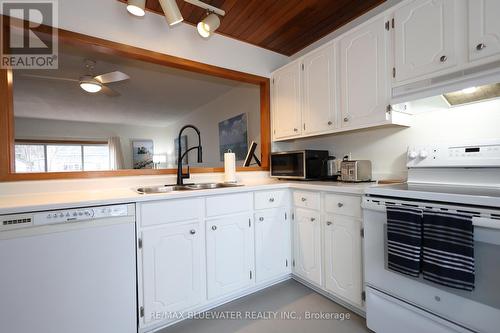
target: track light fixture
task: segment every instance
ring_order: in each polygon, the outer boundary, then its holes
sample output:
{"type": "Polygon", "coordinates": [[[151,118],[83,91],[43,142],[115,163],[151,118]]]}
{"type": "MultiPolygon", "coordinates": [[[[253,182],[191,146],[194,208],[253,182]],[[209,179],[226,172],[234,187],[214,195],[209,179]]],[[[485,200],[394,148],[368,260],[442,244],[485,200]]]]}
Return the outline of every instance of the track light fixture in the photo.
{"type": "Polygon", "coordinates": [[[167,21],[170,26],[173,26],[183,21],[184,20],[182,15],[176,2],[176,0],[159,0],[159,2],[165,15],[167,21]]]}
{"type": "Polygon", "coordinates": [[[220,20],[218,15],[213,13],[209,12],[206,17],[205,19],[198,23],[197,28],[198,32],[203,38],[207,38],[211,36],[211,35],[220,25],[220,20]]]}
{"type": "Polygon", "coordinates": [[[128,0],[127,9],[128,12],[136,16],[144,16],[145,14],[145,4],[146,0],[128,0]]]}

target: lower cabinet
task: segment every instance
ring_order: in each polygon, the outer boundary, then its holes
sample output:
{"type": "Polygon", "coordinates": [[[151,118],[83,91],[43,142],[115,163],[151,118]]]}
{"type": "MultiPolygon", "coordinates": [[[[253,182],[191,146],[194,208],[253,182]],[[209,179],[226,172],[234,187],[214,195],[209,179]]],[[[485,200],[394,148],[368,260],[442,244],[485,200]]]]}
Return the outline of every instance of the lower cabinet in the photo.
{"type": "Polygon", "coordinates": [[[305,209],[297,208],[295,214],[295,218],[293,231],[294,237],[294,259],[293,263],[294,269],[294,274],[309,281],[318,285],[321,285],[322,280],[321,261],[321,247],[320,216],[319,212],[305,209]]]}
{"type": "Polygon", "coordinates": [[[201,303],[204,299],[204,285],[205,281],[204,264],[203,230],[200,222],[191,223],[187,222],[166,225],[159,228],[150,229],[142,232],[142,273],[144,320],[147,323],[151,322],[157,314],[173,313],[185,310],[201,303]]]}
{"type": "Polygon", "coordinates": [[[207,220],[206,224],[207,289],[208,298],[213,299],[247,288],[254,284],[255,279],[254,264],[254,237],[253,220],[251,214],[240,214],[236,215],[207,220]]]}
{"type": "Polygon", "coordinates": [[[290,256],[291,249],[290,226],[285,209],[271,209],[259,212],[255,214],[255,245],[256,267],[256,282],[261,283],[284,275],[288,273],[291,265],[290,256]]]}
{"type": "Polygon", "coordinates": [[[347,300],[359,306],[362,306],[362,288],[361,229],[361,222],[355,218],[337,215],[326,215],[324,223],[324,250],[325,289],[330,292],[347,300]]]}

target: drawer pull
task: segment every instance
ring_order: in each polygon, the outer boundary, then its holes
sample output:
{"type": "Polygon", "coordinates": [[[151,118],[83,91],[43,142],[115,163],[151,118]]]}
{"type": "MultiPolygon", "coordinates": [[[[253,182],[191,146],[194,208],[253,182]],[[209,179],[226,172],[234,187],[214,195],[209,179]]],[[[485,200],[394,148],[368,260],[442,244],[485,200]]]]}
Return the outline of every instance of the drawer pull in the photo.
{"type": "Polygon", "coordinates": [[[214,225],[210,228],[215,231],[216,229],[217,231],[217,226],[214,225]]]}
{"type": "Polygon", "coordinates": [[[328,221],[327,220],[327,224],[326,222],[327,226],[333,225],[332,224],[332,222],[328,221]]]}
{"type": "Polygon", "coordinates": [[[260,217],[259,220],[259,221],[263,222],[261,221],[264,221],[264,217],[260,217]]]}
{"type": "Polygon", "coordinates": [[[307,201],[308,200],[304,197],[302,197],[301,200],[303,202],[307,201]]]}
{"type": "Polygon", "coordinates": [[[339,202],[338,205],[339,209],[340,208],[344,206],[344,204],[339,202]]]}
{"type": "Polygon", "coordinates": [[[310,221],[313,222],[317,220],[315,218],[311,218],[310,221]]]}
{"type": "Polygon", "coordinates": [[[192,235],[196,234],[196,230],[192,229],[190,231],[191,236],[192,235]]]}
{"type": "Polygon", "coordinates": [[[481,43],[476,46],[476,50],[479,51],[484,50],[482,49],[486,48],[486,44],[482,43],[481,43]]]}
{"type": "Polygon", "coordinates": [[[269,201],[270,203],[271,201],[271,203],[275,201],[275,199],[274,198],[270,198],[269,201]]]}
{"type": "Polygon", "coordinates": [[[444,63],[445,62],[447,61],[448,57],[444,55],[440,57],[440,62],[444,63]]]}

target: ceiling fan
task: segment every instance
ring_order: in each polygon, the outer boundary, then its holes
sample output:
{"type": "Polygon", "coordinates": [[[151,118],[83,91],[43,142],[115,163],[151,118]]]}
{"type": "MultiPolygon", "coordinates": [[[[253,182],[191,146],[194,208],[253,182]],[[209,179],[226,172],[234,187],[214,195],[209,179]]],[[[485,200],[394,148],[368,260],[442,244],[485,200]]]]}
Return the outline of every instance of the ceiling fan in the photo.
{"type": "Polygon", "coordinates": [[[92,93],[101,92],[107,96],[112,97],[118,96],[121,94],[105,85],[111,83],[126,80],[131,78],[126,74],[119,71],[115,71],[95,76],[93,73],[96,62],[87,58],[84,62],[84,66],[86,70],[86,74],[77,79],[61,77],[50,76],[31,74],[22,74],[23,76],[37,78],[55,80],[65,81],[78,82],[81,88],[87,92],[92,93]]]}

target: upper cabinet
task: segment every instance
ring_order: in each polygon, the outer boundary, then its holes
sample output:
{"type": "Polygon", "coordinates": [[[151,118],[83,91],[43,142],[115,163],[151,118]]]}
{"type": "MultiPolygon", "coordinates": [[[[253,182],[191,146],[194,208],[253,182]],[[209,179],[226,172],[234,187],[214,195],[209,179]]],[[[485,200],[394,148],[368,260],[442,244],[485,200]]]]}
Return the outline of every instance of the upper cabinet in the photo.
{"type": "Polygon", "coordinates": [[[500,12],[500,0],[468,0],[469,26],[469,57],[471,61],[477,60],[494,56],[500,57],[500,22],[499,18],[500,12]]]}
{"type": "Polygon", "coordinates": [[[386,121],[386,114],[390,95],[389,83],[390,79],[387,60],[387,47],[388,33],[385,29],[385,20],[380,19],[364,27],[351,32],[341,39],[340,43],[341,109],[341,123],[343,128],[351,128],[360,127],[372,124],[379,124],[386,121]]]}
{"type": "Polygon", "coordinates": [[[303,124],[302,129],[304,134],[313,134],[325,132],[335,128],[337,119],[336,120],[337,98],[336,89],[337,85],[336,78],[337,73],[335,47],[333,44],[313,52],[304,57],[302,61],[302,65],[304,81],[303,87],[304,93],[303,116],[303,124]]]}
{"type": "Polygon", "coordinates": [[[395,44],[395,68],[394,73],[395,81],[400,82],[443,70],[457,65],[457,45],[455,41],[456,0],[418,0],[411,2],[395,11],[394,18],[395,44]]]}
{"type": "Polygon", "coordinates": [[[275,72],[272,81],[272,114],[273,138],[278,139],[292,138],[301,135],[302,109],[302,90],[301,86],[302,75],[301,64],[298,62],[289,65],[275,72]]]}

